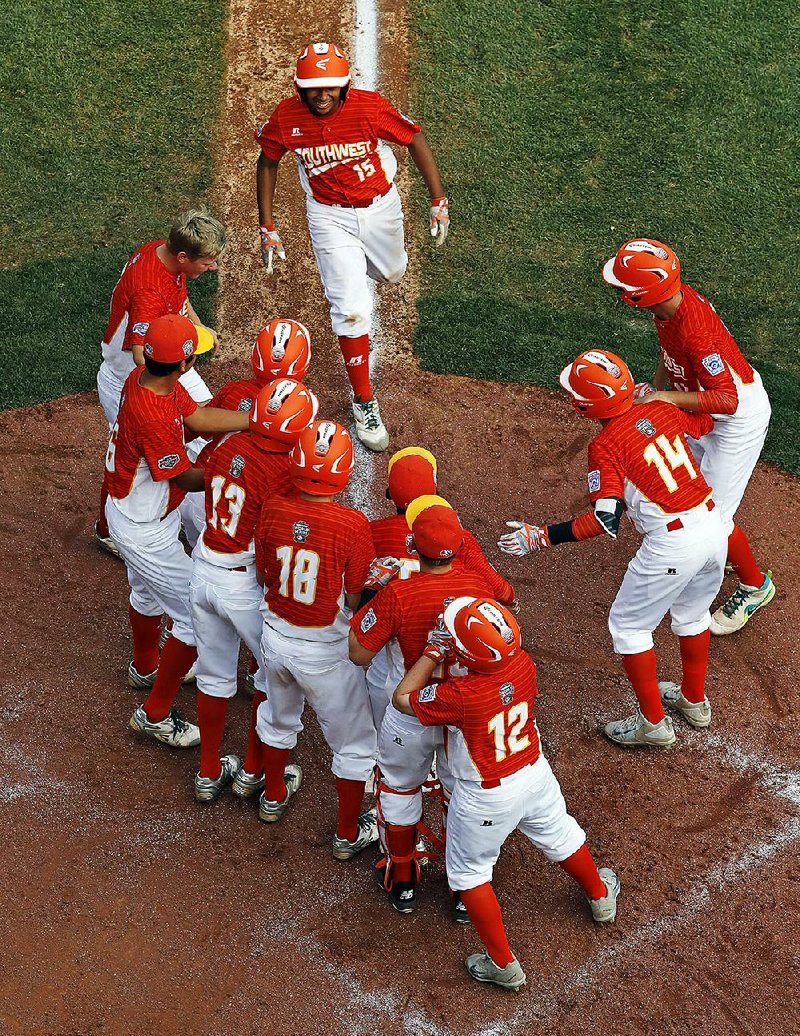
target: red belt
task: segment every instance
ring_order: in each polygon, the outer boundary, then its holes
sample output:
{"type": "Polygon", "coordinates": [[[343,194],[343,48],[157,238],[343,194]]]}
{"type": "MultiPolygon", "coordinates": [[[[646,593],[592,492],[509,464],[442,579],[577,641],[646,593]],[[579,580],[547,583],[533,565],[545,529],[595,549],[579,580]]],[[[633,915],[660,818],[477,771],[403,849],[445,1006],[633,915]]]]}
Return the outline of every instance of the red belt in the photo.
{"type": "MultiPolygon", "coordinates": [[[[677,518],[667,523],[666,528],[667,531],[676,531],[684,528],[684,524],[680,518],[677,518]]],[[[710,513],[715,507],[714,500],[710,499],[706,501],[705,506],[710,513]]]]}
{"type": "Polygon", "coordinates": [[[500,779],[495,780],[487,781],[481,781],[481,787],[486,790],[497,788],[502,784],[500,779]]]}
{"type": "Polygon", "coordinates": [[[247,572],[249,567],[245,566],[238,566],[240,567],[236,567],[228,569],[229,571],[236,572],[247,572]]]}

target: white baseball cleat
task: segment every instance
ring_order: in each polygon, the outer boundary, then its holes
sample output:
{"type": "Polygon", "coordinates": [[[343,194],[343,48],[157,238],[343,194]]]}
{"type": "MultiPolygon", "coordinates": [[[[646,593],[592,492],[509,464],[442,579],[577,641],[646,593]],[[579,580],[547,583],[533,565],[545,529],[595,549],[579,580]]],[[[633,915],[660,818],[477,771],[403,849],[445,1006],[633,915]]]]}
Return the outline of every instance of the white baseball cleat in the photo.
{"type": "Polygon", "coordinates": [[[360,402],[354,399],[352,403],[352,410],[355,422],[355,429],[358,439],[369,449],[375,452],[382,452],[386,450],[389,444],[389,434],[382,420],[377,400],[374,396],[369,402],[360,402]]]}
{"type": "Polygon", "coordinates": [[[691,726],[697,729],[705,729],[711,724],[711,704],[705,696],[702,702],[693,703],[684,697],[680,685],[670,681],[659,681],[658,685],[662,703],[666,706],[682,715],[691,726]]]}
{"type": "Polygon", "coordinates": [[[617,901],[621,887],[620,879],[611,868],[600,868],[598,872],[607,890],[606,896],[593,900],[589,900],[593,918],[596,923],[601,924],[611,923],[615,921],[617,910],[617,901]]]}
{"type": "Polygon", "coordinates": [[[280,802],[266,800],[264,793],[261,794],[259,801],[259,819],[268,823],[274,823],[281,819],[287,808],[292,797],[302,784],[302,768],[296,764],[288,764],[284,770],[284,780],[287,791],[285,799],[280,802]]]}
{"type": "Polygon", "coordinates": [[[467,969],[472,977],[478,981],[486,983],[491,983],[508,990],[517,991],[526,983],[526,975],[516,958],[503,968],[498,967],[486,952],[469,955],[465,962],[467,969]]]}
{"type": "Polygon", "coordinates": [[[343,861],[350,860],[372,844],[378,841],[379,836],[376,813],[374,808],[358,816],[356,839],[352,841],[342,838],[337,835],[333,837],[332,850],[335,858],[343,861]]]}
{"type": "Polygon", "coordinates": [[[194,789],[195,799],[201,802],[211,802],[217,799],[234,778],[241,766],[241,760],[234,754],[225,755],[220,761],[221,768],[219,777],[215,779],[202,777],[199,772],[195,775],[194,789]]]}
{"type": "Polygon", "coordinates": [[[637,713],[624,719],[611,722],[605,726],[605,734],[613,742],[623,747],[670,747],[675,741],[675,735],[671,720],[666,716],[657,724],[652,724],[638,711],[637,713]]]}
{"type": "Polygon", "coordinates": [[[755,612],[770,602],[775,594],[775,586],[771,577],[772,573],[768,570],[761,587],[752,587],[739,583],[732,596],[711,616],[711,633],[718,636],[734,633],[741,629],[755,612]]]}
{"type": "Polygon", "coordinates": [[[231,789],[234,794],[241,798],[250,798],[256,793],[262,791],[265,782],[264,773],[258,774],[250,773],[242,766],[234,776],[231,789]]]}
{"type": "Polygon", "coordinates": [[[124,560],[120,551],[116,544],[110,535],[106,537],[101,536],[99,530],[99,522],[95,520],[94,527],[94,538],[96,543],[103,551],[120,560],[124,560]]]}
{"type": "Polygon", "coordinates": [[[129,727],[137,733],[151,737],[171,747],[182,748],[196,747],[200,742],[200,732],[197,726],[184,720],[173,706],[165,720],[155,722],[150,721],[143,707],[139,705],[129,720],[129,727]]]}
{"type": "Polygon", "coordinates": [[[150,673],[145,674],[138,672],[132,660],[128,666],[127,682],[129,687],[140,690],[147,690],[151,689],[156,678],[158,672],[157,668],[150,673]]]}

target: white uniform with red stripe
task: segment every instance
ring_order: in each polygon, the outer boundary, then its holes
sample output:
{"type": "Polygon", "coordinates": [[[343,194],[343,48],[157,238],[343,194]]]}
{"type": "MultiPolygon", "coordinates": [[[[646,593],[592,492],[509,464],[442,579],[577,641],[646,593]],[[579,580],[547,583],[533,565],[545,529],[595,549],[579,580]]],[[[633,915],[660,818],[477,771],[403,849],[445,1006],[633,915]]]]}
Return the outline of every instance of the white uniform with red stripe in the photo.
{"type": "Polygon", "coordinates": [[[295,155],[307,201],[307,215],[312,243],[326,297],[330,303],[332,328],[335,334],[354,337],[370,333],[373,300],[367,279],[399,283],[405,271],[408,259],[404,245],[403,214],[399,195],[393,183],[397,163],[390,149],[379,144],[380,140],[407,146],[421,126],[397,111],[378,93],[350,87],[345,100],[330,116],[316,117],[297,96],[284,100],[255,134],[266,158],[278,162],[289,150],[295,155]]]}

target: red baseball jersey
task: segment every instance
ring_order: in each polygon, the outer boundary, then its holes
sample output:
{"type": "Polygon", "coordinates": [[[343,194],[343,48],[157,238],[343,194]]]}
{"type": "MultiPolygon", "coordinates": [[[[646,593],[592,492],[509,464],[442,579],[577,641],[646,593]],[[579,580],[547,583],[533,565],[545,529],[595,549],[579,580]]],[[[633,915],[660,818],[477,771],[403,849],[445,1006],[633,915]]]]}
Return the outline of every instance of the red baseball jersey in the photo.
{"type": "Polygon", "coordinates": [[[395,109],[380,93],[350,87],[344,102],[330,115],[318,117],[296,96],[283,100],[267,121],[256,130],[255,136],[266,158],[279,161],[288,150],[295,154],[304,190],[320,203],[360,207],[387,193],[392,185],[383,168],[377,142],[383,140],[407,146],[422,127],[395,109]]]}
{"type": "Polygon", "coordinates": [[[232,411],[250,412],[261,387],[255,378],[234,381],[224,384],[208,405],[232,411]]]}
{"type": "Polygon", "coordinates": [[[285,635],[314,640],[330,641],[348,637],[347,620],[342,611],[343,593],[360,593],[375,555],[367,518],[360,512],[331,501],[304,498],[298,492],[286,497],[271,497],[263,507],[256,531],[256,560],[258,571],[263,572],[269,623],[285,635]]]}
{"type": "Polygon", "coordinates": [[[359,643],[368,650],[377,653],[395,636],[398,641],[406,670],[410,669],[421,656],[426,646],[428,634],[435,625],[448,600],[463,596],[491,596],[486,581],[476,573],[462,568],[439,574],[417,572],[406,580],[395,580],[382,589],[354,615],[350,625],[359,643]]]}
{"type": "Polygon", "coordinates": [[[738,404],[737,384],[753,384],[754,370],[742,354],[733,337],[708,300],[686,284],[682,287],[683,298],[674,316],[667,320],[654,318],[663,360],[674,388],[683,391],[709,392],[709,397],[701,397],[701,405],[704,413],[734,413],[738,404]]]}
{"type": "Polygon", "coordinates": [[[265,501],[272,495],[287,495],[293,492],[293,483],[289,475],[288,453],[269,452],[263,439],[247,430],[225,436],[211,455],[205,469],[205,497],[206,525],[196,548],[204,559],[228,569],[255,564],[255,528],[265,501]]]}
{"type": "Polygon", "coordinates": [[[540,742],[533,711],[537,691],[535,664],[527,653],[521,649],[498,674],[473,673],[437,684],[433,683],[411,694],[410,704],[419,721],[426,726],[445,725],[449,728],[446,743],[448,765],[456,779],[483,782],[497,781],[535,762],[540,755],[540,742]]]}
{"type": "Polygon", "coordinates": [[[112,293],[109,320],[103,337],[102,352],[103,358],[123,381],[133,366],[132,356],[128,355],[133,343],[143,345],[146,326],[157,317],[172,313],[187,313],[188,299],[185,274],[171,274],[157,256],[156,249],[166,242],[156,239],[140,247],[127,262],[112,293]]]}
{"type": "Polygon", "coordinates": [[[608,421],[588,446],[588,487],[592,503],[601,498],[616,497],[625,501],[629,515],[641,533],[664,529],[664,515],[675,516],[704,504],[710,498],[711,490],[700,472],[700,466],[691,453],[686,437],[698,438],[712,429],[714,420],[707,415],[689,413],[667,403],[655,401],[634,406],[625,413],[608,421]]]}
{"type": "Polygon", "coordinates": [[[145,368],[138,368],[130,373],[123,388],[118,418],[111,432],[106,458],[106,468],[109,494],[120,511],[133,521],[144,522],[161,520],[180,503],[185,493],[168,480],[193,466],[185,450],[183,420],[197,409],[197,405],[179,382],[168,396],[160,396],[140,384],[145,368]]]}

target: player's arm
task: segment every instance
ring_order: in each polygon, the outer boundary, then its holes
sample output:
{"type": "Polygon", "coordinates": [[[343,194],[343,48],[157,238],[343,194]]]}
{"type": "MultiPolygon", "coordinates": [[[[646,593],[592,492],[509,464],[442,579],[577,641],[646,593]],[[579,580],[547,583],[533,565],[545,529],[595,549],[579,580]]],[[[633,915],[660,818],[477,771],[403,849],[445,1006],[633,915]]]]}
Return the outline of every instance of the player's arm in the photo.
{"type": "Polygon", "coordinates": [[[653,385],[656,390],[660,391],[665,389],[668,381],[668,374],[663,355],[660,355],[659,362],[653,378],[653,385]]]}
{"type": "Polygon", "coordinates": [[[206,437],[211,434],[246,430],[249,426],[249,414],[243,412],[226,410],[209,406],[199,407],[191,414],[184,417],[184,423],[193,433],[206,437]]]}
{"type": "Polygon", "coordinates": [[[385,590],[356,611],[350,622],[349,643],[349,659],[355,664],[366,668],[377,654],[399,630],[402,617],[395,594],[390,590],[385,590]]]}
{"type": "Polygon", "coordinates": [[[449,201],[445,194],[436,160],[423,132],[419,130],[414,136],[408,146],[408,151],[428,190],[430,198],[430,233],[436,240],[437,245],[443,244],[449,232],[449,201]]]}
{"type": "Polygon", "coordinates": [[[123,347],[130,350],[135,364],[140,367],[144,365],[144,341],[151,322],[166,313],[166,302],[162,295],[153,289],[146,288],[135,291],[130,298],[128,309],[128,324],[123,347]]]}
{"type": "Polygon", "coordinates": [[[738,390],[730,370],[717,350],[718,346],[711,334],[696,334],[686,343],[695,376],[702,387],[702,391],[685,392],[676,390],[666,391],[660,390],[647,396],[647,400],[659,400],[673,405],[689,413],[702,414],[734,414],[738,407],[738,390]]]}
{"type": "Polygon", "coordinates": [[[438,663],[424,654],[405,675],[393,693],[392,703],[399,712],[412,716],[416,714],[410,704],[411,694],[420,690],[430,683],[434,671],[438,663]]]}
{"type": "Polygon", "coordinates": [[[277,180],[279,160],[267,157],[262,151],[258,159],[256,173],[256,189],[259,218],[259,228],[261,243],[261,257],[267,273],[272,275],[274,258],[285,260],[286,254],[279,234],[274,223],[273,203],[277,180]]]}
{"type": "Polygon", "coordinates": [[[480,575],[486,581],[492,592],[492,596],[501,603],[512,607],[512,611],[518,612],[513,587],[494,567],[486,557],[478,541],[468,530],[464,530],[463,561],[466,567],[480,575]]]}
{"type": "Polygon", "coordinates": [[[395,690],[392,701],[395,708],[407,715],[416,715],[424,725],[437,725],[457,720],[458,716],[452,713],[452,701],[448,705],[446,684],[430,685],[434,670],[453,658],[452,649],[453,639],[446,627],[440,613],[436,626],[429,632],[425,649],[422,656],[406,674],[395,690]],[[441,691],[439,703],[435,708],[435,713],[426,705],[426,715],[420,712],[420,698],[431,704],[439,691],[441,691]],[[424,688],[423,694],[418,693],[424,688]]]}
{"type": "Polygon", "coordinates": [[[169,480],[186,492],[198,492],[204,490],[204,468],[192,466],[169,480]]]}

